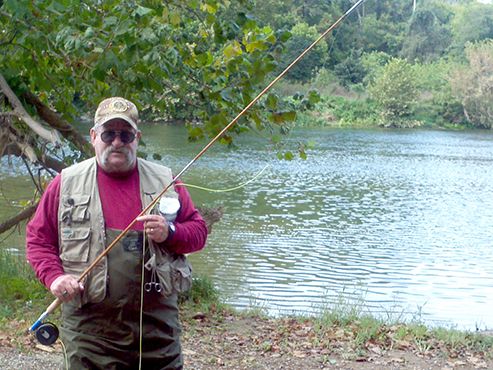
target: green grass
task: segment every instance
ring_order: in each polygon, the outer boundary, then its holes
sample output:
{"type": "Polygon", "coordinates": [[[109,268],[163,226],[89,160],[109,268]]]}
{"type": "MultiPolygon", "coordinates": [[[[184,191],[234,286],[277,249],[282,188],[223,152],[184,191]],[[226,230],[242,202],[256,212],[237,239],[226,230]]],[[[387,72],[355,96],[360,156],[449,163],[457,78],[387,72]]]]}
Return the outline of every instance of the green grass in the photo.
{"type": "Polygon", "coordinates": [[[204,276],[200,276],[196,277],[193,277],[191,289],[183,293],[178,296],[178,302],[180,306],[188,306],[193,308],[204,307],[206,308],[212,304],[217,305],[220,301],[220,293],[214,286],[208,277],[204,276]]]}
{"type": "Polygon", "coordinates": [[[53,299],[49,292],[37,279],[31,267],[23,256],[17,255],[0,249],[0,318],[14,318],[23,317],[31,312],[37,312],[41,313],[50,304],[53,299]]]}
{"type": "Polygon", "coordinates": [[[440,347],[440,344],[445,345],[449,351],[459,350],[464,351],[470,351],[484,354],[485,358],[493,358],[493,337],[483,335],[479,332],[465,332],[452,327],[429,327],[421,319],[421,307],[411,318],[406,321],[404,313],[394,312],[386,312],[384,317],[377,317],[371,314],[367,308],[364,301],[365,292],[355,289],[354,293],[345,291],[335,298],[324,297],[322,306],[315,320],[321,330],[332,330],[336,328],[344,328],[346,336],[352,337],[352,347],[363,350],[367,342],[379,343],[385,350],[389,350],[403,342],[413,343],[421,353],[440,347]]]}

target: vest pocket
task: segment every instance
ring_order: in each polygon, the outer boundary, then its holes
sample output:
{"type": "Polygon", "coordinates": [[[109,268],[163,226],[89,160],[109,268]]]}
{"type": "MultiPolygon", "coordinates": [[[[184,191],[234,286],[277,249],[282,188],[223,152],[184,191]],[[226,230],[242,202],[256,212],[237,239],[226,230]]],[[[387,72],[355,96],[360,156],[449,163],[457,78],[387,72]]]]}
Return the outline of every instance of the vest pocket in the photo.
{"type": "Polygon", "coordinates": [[[66,262],[78,262],[87,263],[89,259],[89,255],[91,230],[88,226],[83,228],[62,228],[61,233],[61,249],[60,258],[66,262]]]}
{"type": "Polygon", "coordinates": [[[90,195],[72,195],[70,196],[63,196],[61,200],[61,206],[63,210],[61,216],[62,222],[68,226],[72,226],[72,222],[84,222],[90,219],[88,208],[90,199],[90,195]]]}
{"type": "Polygon", "coordinates": [[[174,257],[169,253],[164,253],[160,250],[156,250],[156,271],[162,287],[161,294],[166,297],[169,297],[174,294],[184,293],[191,288],[193,271],[191,264],[184,255],[175,255],[174,257]]]}

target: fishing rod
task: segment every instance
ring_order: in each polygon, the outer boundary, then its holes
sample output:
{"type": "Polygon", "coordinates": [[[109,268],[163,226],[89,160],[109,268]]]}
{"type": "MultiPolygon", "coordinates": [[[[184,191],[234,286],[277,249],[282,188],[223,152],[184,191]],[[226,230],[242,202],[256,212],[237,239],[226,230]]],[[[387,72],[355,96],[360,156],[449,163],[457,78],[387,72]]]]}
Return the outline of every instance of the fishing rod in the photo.
{"type": "MultiPolygon", "coordinates": [[[[367,0],[359,0],[347,11],[300,55],[266,87],[226,126],[179,172],[165,189],[141,212],[101,254],[80,276],[76,281],[81,282],[88,274],[109,252],[126,234],[135,224],[138,218],[146,214],[157,202],[194,163],[231,127],[276,83],[302,58],[311,50],[340,23],[360,5],[367,0]]],[[[42,344],[51,345],[58,339],[58,330],[55,324],[42,322],[61,305],[62,301],[57,297],[39,318],[31,327],[29,330],[36,333],[36,337],[42,344]]]]}

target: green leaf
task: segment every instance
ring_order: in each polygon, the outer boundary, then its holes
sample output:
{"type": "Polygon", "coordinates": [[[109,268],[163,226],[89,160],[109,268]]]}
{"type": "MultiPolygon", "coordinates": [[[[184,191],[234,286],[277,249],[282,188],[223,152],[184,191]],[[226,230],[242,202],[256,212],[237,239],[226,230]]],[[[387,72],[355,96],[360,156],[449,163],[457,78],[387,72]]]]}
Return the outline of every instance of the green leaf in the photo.
{"type": "Polygon", "coordinates": [[[138,5],[136,11],[135,9],[135,13],[139,16],[144,16],[148,14],[153,12],[153,9],[148,8],[138,5]]]}
{"type": "Polygon", "coordinates": [[[107,28],[116,25],[118,21],[118,18],[114,16],[112,16],[105,18],[103,21],[103,27],[107,28]]]}
{"type": "Polygon", "coordinates": [[[47,10],[56,14],[59,15],[65,11],[65,7],[56,1],[53,1],[51,4],[46,7],[46,11],[47,10]]]}
{"type": "Polygon", "coordinates": [[[271,141],[274,143],[279,143],[281,140],[281,136],[279,134],[275,134],[277,135],[273,135],[271,138],[271,141]]]}
{"type": "Polygon", "coordinates": [[[304,95],[298,91],[293,95],[293,99],[296,100],[302,100],[304,97],[304,95]]]}
{"type": "Polygon", "coordinates": [[[277,39],[279,39],[282,43],[286,43],[292,36],[292,33],[287,30],[278,30],[276,34],[277,39]]]}
{"type": "Polygon", "coordinates": [[[279,97],[275,94],[270,93],[267,98],[265,104],[267,107],[273,110],[276,110],[277,108],[277,102],[278,104],[279,97]]]}
{"type": "Polygon", "coordinates": [[[87,38],[92,38],[94,35],[95,34],[94,29],[93,27],[89,26],[86,30],[84,34],[84,37],[87,38]]]}
{"type": "Polygon", "coordinates": [[[308,97],[309,103],[313,106],[317,103],[321,101],[321,99],[319,93],[316,91],[313,90],[309,92],[309,96],[308,97]]]}
{"type": "Polygon", "coordinates": [[[227,101],[231,101],[233,100],[232,95],[233,89],[231,88],[225,88],[227,89],[223,89],[220,94],[223,100],[227,101]]]}
{"type": "Polygon", "coordinates": [[[291,152],[286,152],[283,157],[283,159],[289,161],[293,160],[294,156],[291,152]]]}

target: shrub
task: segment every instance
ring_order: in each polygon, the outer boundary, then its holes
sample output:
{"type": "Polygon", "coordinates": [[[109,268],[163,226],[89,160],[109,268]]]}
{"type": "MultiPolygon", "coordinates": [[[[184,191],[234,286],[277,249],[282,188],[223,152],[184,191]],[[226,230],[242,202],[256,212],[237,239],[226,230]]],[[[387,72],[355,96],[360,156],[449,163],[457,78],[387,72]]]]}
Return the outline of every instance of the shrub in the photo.
{"type": "Polygon", "coordinates": [[[412,125],[410,118],[413,112],[413,105],[417,100],[418,95],[417,80],[411,65],[405,60],[396,58],[392,58],[385,66],[377,77],[369,84],[368,89],[371,98],[379,103],[380,107],[380,113],[381,125],[388,127],[392,126],[399,127],[404,127],[412,125]]]}

